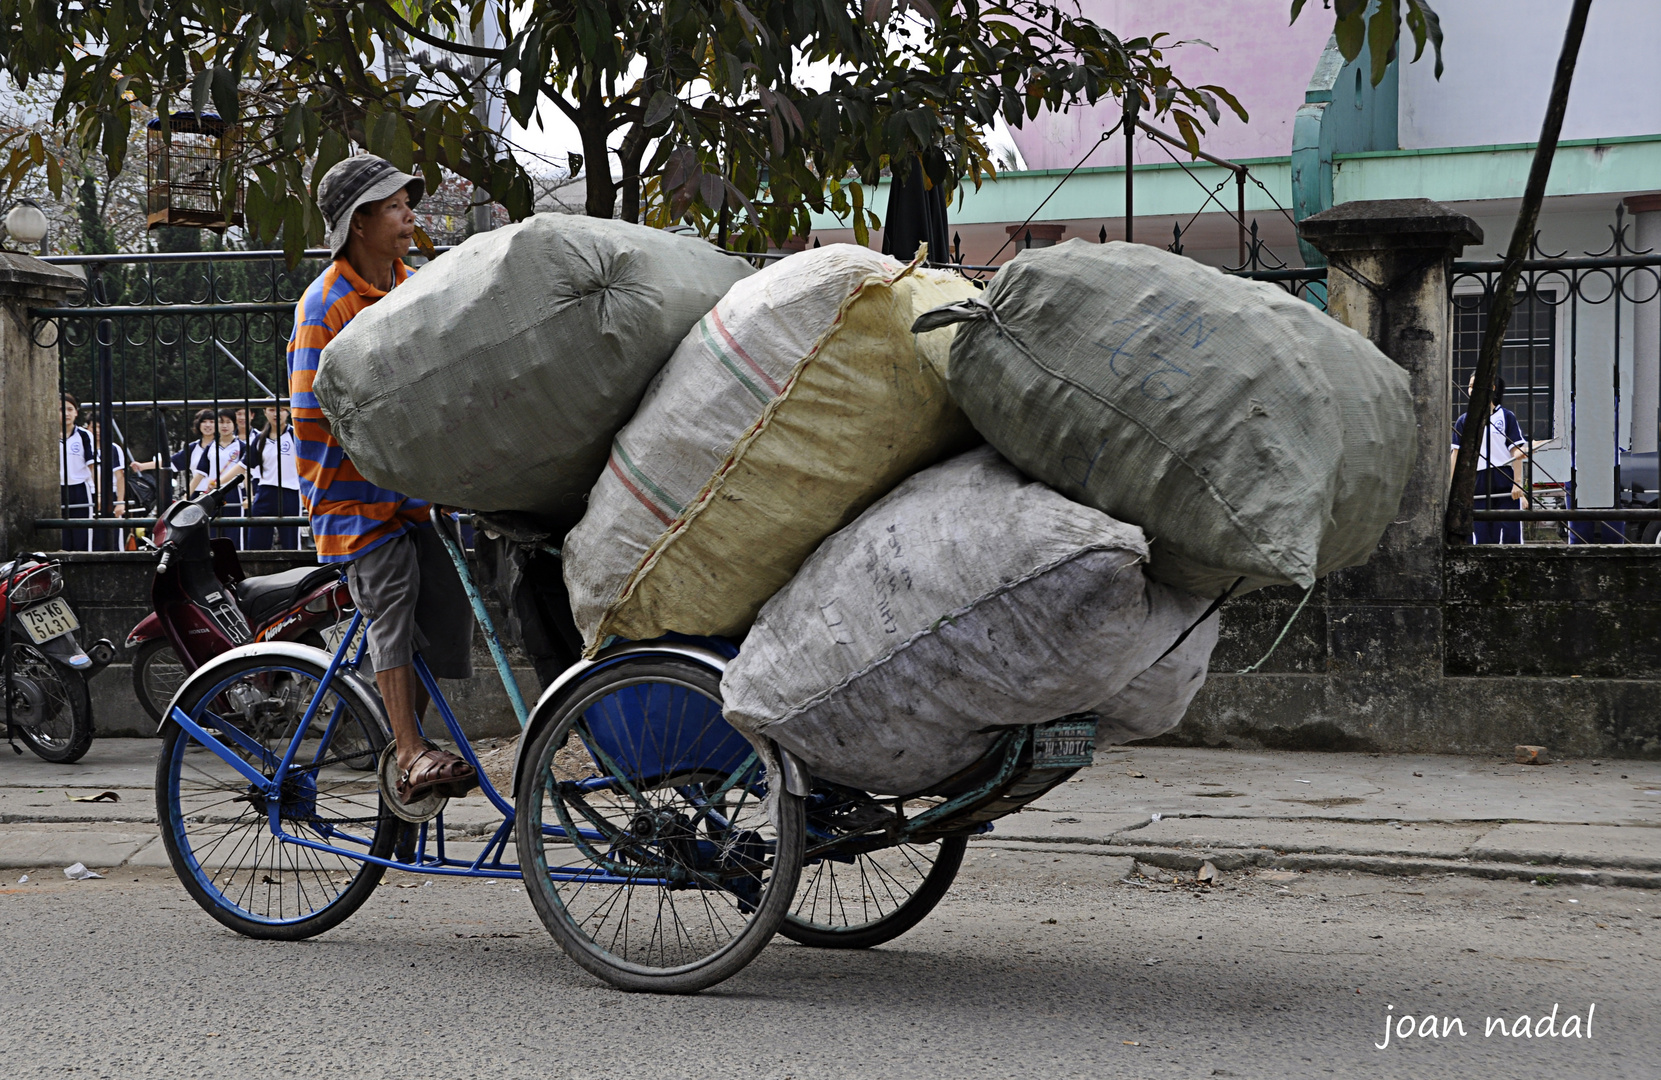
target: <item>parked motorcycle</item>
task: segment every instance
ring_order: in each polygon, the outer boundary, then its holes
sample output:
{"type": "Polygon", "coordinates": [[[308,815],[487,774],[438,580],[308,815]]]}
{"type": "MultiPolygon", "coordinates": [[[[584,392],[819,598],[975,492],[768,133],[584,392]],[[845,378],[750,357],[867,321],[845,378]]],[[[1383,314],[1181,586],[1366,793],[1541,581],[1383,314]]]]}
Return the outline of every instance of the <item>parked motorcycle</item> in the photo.
{"type": "MultiPolygon", "coordinates": [[[[338,568],[326,566],[299,567],[273,575],[247,578],[234,545],[229,539],[210,536],[212,521],[241,477],[226,486],[174,502],[157,522],[150,539],[160,552],[152,585],[152,611],[127,635],[126,648],[136,650],[132,664],[133,686],[142,708],[159,723],[180,684],[201,664],[239,645],[274,640],[293,641],[331,650],[339,641],[335,634],[354,605],[338,568]]],[[[237,700],[221,703],[251,729],[276,731],[296,721],[310,692],[280,679],[271,685],[240,684],[233,690],[237,700]]],[[[373,768],[372,754],[361,759],[347,756],[353,767],[373,768]]]]}
{"type": "Polygon", "coordinates": [[[0,619],[3,623],[0,655],[7,740],[19,738],[37,755],[48,762],[69,763],[80,759],[90,747],[94,734],[88,680],[101,671],[115,656],[114,644],[103,638],[84,651],[75,638],[81,622],[62,594],[64,583],[59,565],[36,552],[0,564],[0,619]]]}

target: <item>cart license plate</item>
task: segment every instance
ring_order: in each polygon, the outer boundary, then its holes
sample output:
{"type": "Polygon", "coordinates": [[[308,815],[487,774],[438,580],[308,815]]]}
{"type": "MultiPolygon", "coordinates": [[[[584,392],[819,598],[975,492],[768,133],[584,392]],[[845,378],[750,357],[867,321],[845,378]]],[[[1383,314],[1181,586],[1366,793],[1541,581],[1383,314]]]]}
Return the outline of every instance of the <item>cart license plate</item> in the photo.
{"type": "Polygon", "coordinates": [[[52,599],[38,606],[20,611],[18,615],[27,633],[36,644],[43,644],[51,639],[74,631],[80,627],[79,621],[67,602],[62,597],[52,599]]]}
{"type": "Polygon", "coordinates": [[[1033,764],[1034,769],[1075,769],[1092,765],[1097,723],[1097,718],[1093,715],[1066,717],[1037,726],[1034,731],[1033,764]]]}

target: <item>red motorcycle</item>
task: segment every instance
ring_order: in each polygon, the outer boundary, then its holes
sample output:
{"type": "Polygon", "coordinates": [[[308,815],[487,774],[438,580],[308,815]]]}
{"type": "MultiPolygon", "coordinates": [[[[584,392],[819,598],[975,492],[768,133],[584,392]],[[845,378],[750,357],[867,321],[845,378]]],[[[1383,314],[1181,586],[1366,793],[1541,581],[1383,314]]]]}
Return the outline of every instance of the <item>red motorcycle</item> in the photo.
{"type": "Polygon", "coordinates": [[[94,734],[87,680],[102,670],[115,655],[111,642],[101,639],[84,652],[74,636],[81,622],[62,593],[64,581],[58,564],[39,554],[27,554],[0,565],[0,698],[8,742],[15,734],[40,758],[57,764],[77,761],[89,748],[94,734]]]}
{"type": "MultiPolygon", "coordinates": [[[[124,644],[133,651],[132,674],[136,696],[147,713],[160,724],[177,688],[199,665],[239,645],[275,640],[292,641],[332,650],[354,604],[338,567],[305,566],[269,576],[246,577],[233,542],[226,538],[210,536],[213,518],[223,506],[226,494],[242,481],[240,477],[224,487],[175,502],[158,520],[150,540],[160,551],[152,587],[152,611],[131,631],[124,644]]],[[[239,700],[225,705],[247,723],[262,729],[288,722],[296,692],[302,707],[309,691],[284,684],[268,686],[239,685],[233,689],[239,700]]]]}

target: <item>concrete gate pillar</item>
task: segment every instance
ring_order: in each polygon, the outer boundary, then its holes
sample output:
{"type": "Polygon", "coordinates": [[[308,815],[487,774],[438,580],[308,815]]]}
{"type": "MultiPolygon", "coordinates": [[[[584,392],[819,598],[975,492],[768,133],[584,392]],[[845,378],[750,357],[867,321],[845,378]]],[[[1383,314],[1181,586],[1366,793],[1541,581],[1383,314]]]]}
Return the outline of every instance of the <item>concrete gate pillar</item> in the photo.
{"type": "Polygon", "coordinates": [[[1409,373],[1418,421],[1416,461],[1398,513],[1371,562],[1345,572],[1331,592],[1432,602],[1441,598],[1442,523],[1450,477],[1452,323],[1448,289],[1451,260],[1466,246],[1482,242],[1484,232],[1471,218],[1427,199],[1350,202],[1312,216],[1300,223],[1300,235],[1328,257],[1328,314],[1362,333],[1409,373]]]}
{"type": "MultiPolygon", "coordinates": [[[[1654,281],[1648,270],[1637,270],[1627,292],[1641,301],[1633,307],[1633,400],[1631,420],[1631,447],[1634,452],[1654,452],[1658,446],[1658,430],[1661,426],[1661,361],[1661,298],[1653,297],[1654,281]]],[[[1661,192],[1626,198],[1624,207],[1633,215],[1634,235],[1629,244],[1632,251],[1661,251],[1661,192]]]]}
{"type": "Polygon", "coordinates": [[[1331,574],[1325,581],[1325,673],[1315,712],[1370,745],[1403,745],[1444,723],[1444,572],[1443,517],[1450,478],[1452,329],[1449,278],[1453,258],[1484,235],[1475,221],[1440,204],[1416,199],[1348,203],[1309,217],[1300,224],[1300,235],[1328,258],[1328,313],[1366,336],[1408,373],[1417,417],[1415,463],[1396,517],[1368,564],[1331,574]]]}
{"type": "Polygon", "coordinates": [[[57,450],[61,428],[58,357],[54,341],[43,347],[35,343],[30,307],[60,305],[70,292],[84,287],[80,277],[30,256],[0,251],[0,559],[22,550],[59,547],[58,532],[34,530],[35,518],[60,516],[57,450]]]}

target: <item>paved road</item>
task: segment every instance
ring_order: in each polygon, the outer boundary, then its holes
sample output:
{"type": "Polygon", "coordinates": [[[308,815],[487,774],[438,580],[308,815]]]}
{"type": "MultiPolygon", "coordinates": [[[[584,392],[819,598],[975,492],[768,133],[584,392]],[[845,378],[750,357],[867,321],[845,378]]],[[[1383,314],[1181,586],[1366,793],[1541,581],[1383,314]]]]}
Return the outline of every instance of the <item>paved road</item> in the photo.
{"type": "Polygon", "coordinates": [[[67,883],[59,871],[4,873],[0,917],[5,1022],[0,1023],[0,1058],[11,1075],[250,1078],[271,1076],[775,1078],[1052,1077],[1656,1077],[1661,1040],[1661,894],[1648,890],[1471,879],[1251,871],[1226,874],[1219,889],[1122,880],[1132,865],[1125,857],[976,847],[948,901],[910,936],[870,953],[823,953],[777,941],[745,973],[694,999],[627,996],[600,986],[571,964],[543,932],[516,883],[431,882],[395,874],[346,925],[305,944],[241,940],[207,919],[164,869],[130,868],[102,881],[67,883]],[[1559,1027],[1593,1007],[1589,1038],[1484,1036],[1485,1018],[1555,1013],[1559,1027]],[[1382,1040],[1387,1016],[1460,1017],[1465,1036],[1382,1040]]]}

